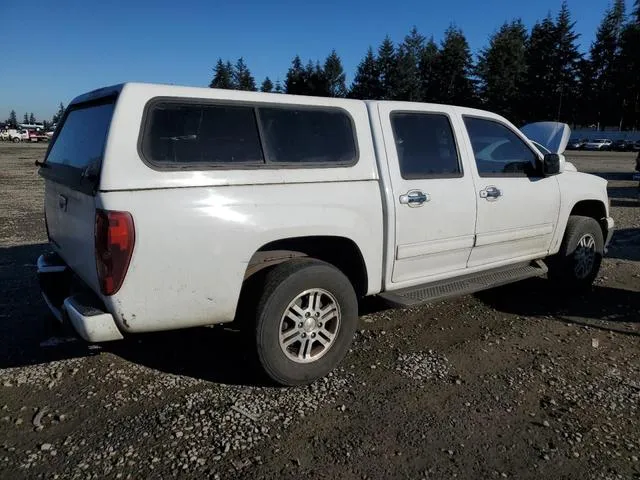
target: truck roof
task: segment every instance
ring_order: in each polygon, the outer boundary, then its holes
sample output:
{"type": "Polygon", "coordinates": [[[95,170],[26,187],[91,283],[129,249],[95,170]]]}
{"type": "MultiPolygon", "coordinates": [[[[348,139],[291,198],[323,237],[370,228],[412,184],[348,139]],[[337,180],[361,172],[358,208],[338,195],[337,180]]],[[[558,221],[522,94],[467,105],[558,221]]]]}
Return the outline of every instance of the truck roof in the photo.
{"type": "MultiPolygon", "coordinates": [[[[100,88],[80,95],[73,99],[70,105],[81,103],[116,94],[126,89],[145,91],[152,91],[153,96],[166,96],[187,97],[219,99],[219,95],[212,92],[219,92],[223,89],[144,82],[126,82],[100,88]]],[[[389,100],[367,100],[343,98],[299,95],[280,93],[271,93],[234,90],[224,90],[226,97],[231,100],[247,101],[247,96],[255,98],[256,101],[281,103],[283,98],[291,97],[299,99],[307,99],[305,103],[325,105],[342,102],[363,102],[369,105],[388,103],[392,103],[398,106],[419,104],[428,105],[436,109],[440,106],[453,107],[469,115],[478,114],[485,116],[499,116],[488,111],[446,104],[422,102],[416,102],[389,100]]]]}

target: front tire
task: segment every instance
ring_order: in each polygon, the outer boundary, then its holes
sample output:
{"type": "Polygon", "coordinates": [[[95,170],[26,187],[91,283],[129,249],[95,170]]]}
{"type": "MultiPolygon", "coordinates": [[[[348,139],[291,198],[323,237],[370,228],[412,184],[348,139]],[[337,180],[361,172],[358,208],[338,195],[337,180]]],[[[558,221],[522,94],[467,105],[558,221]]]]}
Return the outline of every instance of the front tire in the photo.
{"type": "Polygon", "coordinates": [[[591,287],[599,271],[604,251],[603,233],[600,226],[596,220],[590,217],[580,216],[570,216],[567,225],[560,250],[549,262],[549,278],[561,288],[574,291],[584,291],[591,287]]]}
{"type": "Polygon", "coordinates": [[[257,307],[255,321],[255,340],[258,359],[266,375],[276,383],[286,386],[308,384],[326,375],[340,363],[350,347],[357,325],[358,314],[356,294],[350,281],[340,270],[326,263],[311,258],[281,263],[266,274],[257,307]]]}
{"type": "Polygon", "coordinates": [[[17,137],[14,137],[12,141],[14,142],[12,143],[20,143],[21,139],[17,137]]]}

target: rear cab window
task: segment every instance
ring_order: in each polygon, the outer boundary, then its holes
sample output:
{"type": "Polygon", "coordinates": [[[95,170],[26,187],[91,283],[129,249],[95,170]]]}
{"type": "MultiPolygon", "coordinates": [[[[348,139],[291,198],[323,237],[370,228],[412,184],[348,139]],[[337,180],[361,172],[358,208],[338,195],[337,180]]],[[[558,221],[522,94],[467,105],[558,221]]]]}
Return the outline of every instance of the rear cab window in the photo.
{"type": "Polygon", "coordinates": [[[351,166],[357,162],[358,154],[353,123],[348,113],[338,107],[305,107],[293,105],[279,105],[273,106],[225,104],[212,102],[174,99],[159,99],[150,101],[146,108],[139,145],[141,156],[146,163],[155,168],[164,169],[178,168],[197,169],[208,168],[278,167],[351,166]]]}
{"type": "Polygon", "coordinates": [[[98,183],[103,154],[115,106],[115,96],[102,99],[83,104],[72,105],[66,113],[61,125],[46,155],[41,173],[44,177],[86,193],[94,193],[98,183]]]}
{"type": "Polygon", "coordinates": [[[393,112],[390,117],[398,156],[401,175],[405,179],[452,178],[462,177],[463,173],[451,124],[447,115],[435,113],[409,112],[393,112]]]}

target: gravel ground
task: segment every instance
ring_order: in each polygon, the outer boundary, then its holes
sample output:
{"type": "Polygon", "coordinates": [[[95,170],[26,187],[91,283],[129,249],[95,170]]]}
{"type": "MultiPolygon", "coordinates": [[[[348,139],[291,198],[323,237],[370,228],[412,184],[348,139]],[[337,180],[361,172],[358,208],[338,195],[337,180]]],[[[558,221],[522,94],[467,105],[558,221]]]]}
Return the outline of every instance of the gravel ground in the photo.
{"type": "Polygon", "coordinates": [[[578,169],[607,177],[617,231],[592,293],[571,299],[552,292],[544,279],[530,280],[479,294],[410,309],[386,310],[375,301],[363,303],[358,333],[351,353],[332,375],[308,387],[283,389],[262,386],[238,333],[228,328],[204,328],[141,336],[110,344],[90,345],[65,337],[54,337],[34,276],[34,260],[46,247],[42,216],[42,183],[32,162],[45,153],[41,145],[0,145],[0,478],[360,478],[566,478],[597,479],[640,478],[640,202],[631,177],[633,154],[569,154],[578,169]]]}

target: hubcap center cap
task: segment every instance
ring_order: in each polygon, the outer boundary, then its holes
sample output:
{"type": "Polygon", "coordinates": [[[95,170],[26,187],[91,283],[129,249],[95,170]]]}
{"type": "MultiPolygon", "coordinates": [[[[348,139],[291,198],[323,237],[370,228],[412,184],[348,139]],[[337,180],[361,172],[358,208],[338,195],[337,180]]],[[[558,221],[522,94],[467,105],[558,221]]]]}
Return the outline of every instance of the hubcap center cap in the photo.
{"type": "Polygon", "coordinates": [[[303,325],[305,332],[310,332],[316,328],[316,323],[315,319],[310,317],[304,320],[303,325]]]}

